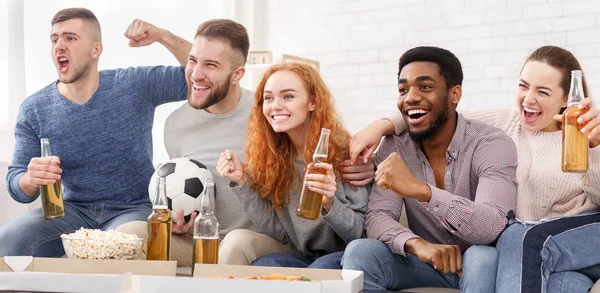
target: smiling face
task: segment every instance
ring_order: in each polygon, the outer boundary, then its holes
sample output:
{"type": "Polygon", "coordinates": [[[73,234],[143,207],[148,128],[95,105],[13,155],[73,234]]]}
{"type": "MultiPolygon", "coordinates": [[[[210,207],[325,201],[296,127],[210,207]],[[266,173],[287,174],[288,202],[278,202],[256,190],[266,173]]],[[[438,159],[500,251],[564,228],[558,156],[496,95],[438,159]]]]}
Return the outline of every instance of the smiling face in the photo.
{"type": "Polygon", "coordinates": [[[218,40],[209,40],[199,35],[195,40],[192,48],[189,54],[185,72],[188,85],[188,102],[193,108],[200,109],[205,109],[225,99],[231,88],[232,77],[234,72],[231,62],[233,51],[230,45],[226,42],[218,40]]]}
{"type": "Polygon", "coordinates": [[[398,85],[399,94],[398,103],[398,107],[409,127],[409,134],[415,139],[420,141],[428,139],[433,135],[447,122],[449,118],[454,112],[454,106],[451,108],[451,102],[449,98],[450,91],[447,88],[445,79],[440,75],[438,64],[431,62],[425,62],[419,61],[410,63],[404,66],[399,74],[398,85]]]}
{"type": "Polygon", "coordinates": [[[52,27],[50,40],[52,44],[51,51],[54,63],[56,67],[60,82],[67,84],[75,82],[88,73],[92,64],[98,60],[101,50],[98,46],[99,42],[92,41],[90,27],[81,19],[77,18],[55,23],[52,27]]]}
{"type": "Polygon", "coordinates": [[[315,102],[308,92],[303,82],[296,73],[286,70],[279,70],[271,75],[265,84],[263,96],[263,114],[276,133],[286,132],[293,138],[303,137],[306,123],[309,117],[310,112],[315,111],[315,102]]]}
{"type": "Polygon", "coordinates": [[[521,124],[523,128],[531,131],[546,131],[544,132],[556,131],[560,129],[557,122],[553,120],[553,116],[560,113],[560,109],[567,106],[566,94],[559,85],[562,79],[560,71],[544,62],[534,61],[529,61],[524,66],[522,70],[516,95],[518,108],[520,112],[521,124]]]}

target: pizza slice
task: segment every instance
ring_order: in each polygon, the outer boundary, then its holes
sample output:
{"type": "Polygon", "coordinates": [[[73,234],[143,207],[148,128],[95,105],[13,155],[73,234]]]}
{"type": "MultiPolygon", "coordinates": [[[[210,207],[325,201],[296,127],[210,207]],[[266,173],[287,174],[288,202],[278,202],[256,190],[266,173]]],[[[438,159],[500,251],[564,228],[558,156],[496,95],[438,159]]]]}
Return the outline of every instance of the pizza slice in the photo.
{"type": "MultiPolygon", "coordinates": [[[[272,275],[252,276],[244,277],[238,279],[253,280],[275,280],[296,281],[311,281],[309,278],[297,276],[290,275],[276,274],[270,274],[272,275]]],[[[207,278],[218,279],[236,279],[235,277],[231,276],[224,277],[220,276],[210,276],[207,278]]]]}

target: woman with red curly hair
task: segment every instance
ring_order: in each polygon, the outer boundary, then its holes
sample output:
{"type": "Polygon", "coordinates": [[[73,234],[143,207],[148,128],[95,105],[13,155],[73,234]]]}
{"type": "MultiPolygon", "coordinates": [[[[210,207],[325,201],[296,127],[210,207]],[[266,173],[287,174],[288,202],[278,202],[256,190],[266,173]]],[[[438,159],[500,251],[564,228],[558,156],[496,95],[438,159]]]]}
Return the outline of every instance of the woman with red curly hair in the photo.
{"type": "Polygon", "coordinates": [[[268,254],[254,261],[252,265],[271,266],[325,268],[341,268],[340,263],[344,248],[350,241],[363,236],[364,217],[368,201],[368,193],[366,187],[354,187],[340,182],[340,164],[344,159],[350,135],[343,127],[341,119],[336,115],[331,94],[317,70],[308,65],[297,63],[282,63],[270,67],[264,75],[255,93],[255,102],[250,115],[248,129],[248,141],[245,152],[246,164],[242,162],[236,154],[227,150],[221,156],[217,164],[217,172],[231,182],[230,187],[255,225],[261,228],[263,232],[278,241],[289,245],[293,252],[268,254]],[[302,219],[296,215],[296,206],[303,182],[304,167],[312,161],[312,156],[319,141],[321,128],[331,129],[329,144],[329,163],[315,163],[309,167],[326,169],[329,175],[313,174],[307,175],[306,187],[324,196],[321,217],[315,220],[302,219]]]}

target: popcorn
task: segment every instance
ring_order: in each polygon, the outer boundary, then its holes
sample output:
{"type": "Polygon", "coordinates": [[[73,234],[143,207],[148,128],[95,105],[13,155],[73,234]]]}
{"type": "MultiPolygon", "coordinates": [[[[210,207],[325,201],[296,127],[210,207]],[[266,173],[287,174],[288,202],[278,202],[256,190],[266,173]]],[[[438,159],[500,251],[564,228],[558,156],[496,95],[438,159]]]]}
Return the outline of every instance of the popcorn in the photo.
{"type": "Polygon", "coordinates": [[[97,229],[87,229],[81,228],[73,233],[60,235],[63,241],[63,245],[66,253],[70,258],[87,259],[137,259],[142,248],[143,240],[135,235],[120,232],[112,230],[104,231],[97,229]]]}

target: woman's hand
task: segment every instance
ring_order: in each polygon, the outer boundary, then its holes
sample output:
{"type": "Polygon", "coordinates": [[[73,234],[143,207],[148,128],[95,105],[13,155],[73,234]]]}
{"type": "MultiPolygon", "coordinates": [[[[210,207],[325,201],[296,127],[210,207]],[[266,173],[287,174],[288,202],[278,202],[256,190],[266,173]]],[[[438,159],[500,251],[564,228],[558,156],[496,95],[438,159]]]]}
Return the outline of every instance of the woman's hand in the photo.
{"type": "Polygon", "coordinates": [[[246,174],[243,169],[243,164],[237,155],[229,150],[222,153],[217,163],[216,171],[223,177],[239,185],[241,185],[245,182],[246,178],[246,174]]]}
{"type": "MultiPolygon", "coordinates": [[[[585,126],[581,128],[581,132],[587,135],[589,140],[589,147],[594,148],[600,144],[600,127],[596,127],[600,124],[600,110],[593,107],[591,98],[587,97],[588,98],[583,99],[578,108],[587,109],[587,112],[580,116],[577,121],[581,125],[585,126]]],[[[562,115],[555,115],[554,118],[557,121],[562,122],[562,115]]]]}
{"type": "Polygon", "coordinates": [[[312,163],[307,168],[312,168],[325,169],[327,174],[327,175],[320,174],[316,173],[308,174],[306,176],[306,181],[305,185],[309,188],[309,190],[313,191],[324,196],[322,203],[323,208],[328,212],[332,206],[335,195],[337,188],[336,178],[335,173],[331,164],[325,163],[312,163]]]}

